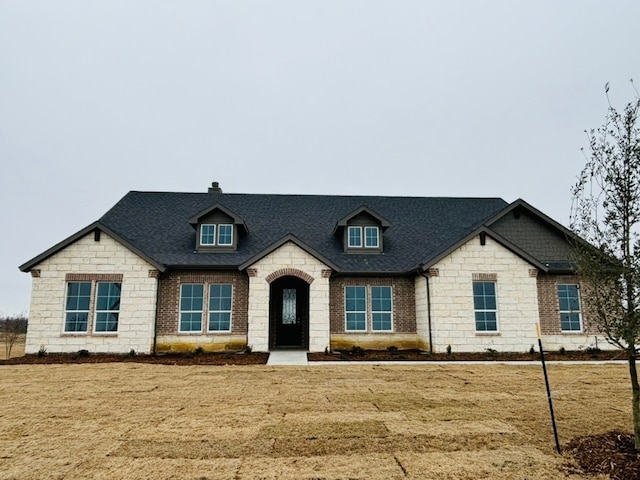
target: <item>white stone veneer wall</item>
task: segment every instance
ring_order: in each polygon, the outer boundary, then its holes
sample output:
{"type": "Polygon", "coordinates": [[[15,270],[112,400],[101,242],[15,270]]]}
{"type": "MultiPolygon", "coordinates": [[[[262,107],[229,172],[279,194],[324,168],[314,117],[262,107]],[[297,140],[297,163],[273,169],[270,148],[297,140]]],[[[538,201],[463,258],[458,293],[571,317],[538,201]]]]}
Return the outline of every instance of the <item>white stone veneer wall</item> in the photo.
{"type": "Polygon", "coordinates": [[[428,309],[427,286],[425,277],[421,276],[417,276],[415,279],[415,297],[416,319],[416,328],[418,337],[420,340],[420,344],[422,348],[429,349],[429,328],[428,309]]]}
{"type": "Polygon", "coordinates": [[[534,267],[487,236],[485,246],[480,244],[479,238],[475,237],[432,267],[438,268],[438,276],[431,277],[432,334],[435,352],[443,352],[449,344],[454,352],[462,352],[485,351],[488,347],[500,351],[527,352],[532,345],[537,345],[536,324],[538,320],[538,310],[536,277],[530,275],[529,271],[534,267]],[[475,326],[472,283],[474,273],[497,274],[498,334],[476,333],[475,326]]]}
{"type": "Polygon", "coordinates": [[[329,279],[322,276],[322,271],[330,268],[292,242],[288,242],[248,268],[257,270],[257,275],[249,277],[248,337],[247,341],[254,351],[269,351],[269,303],[270,285],[266,280],[267,275],[282,269],[293,268],[306,273],[314,279],[309,288],[309,351],[314,352],[323,351],[330,344],[329,298],[329,279]]]}
{"type": "Polygon", "coordinates": [[[111,352],[128,353],[131,349],[141,353],[149,353],[152,348],[156,301],[157,279],[148,275],[154,267],[102,232],[99,241],[95,241],[93,234],[87,235],[34,267],[41,275],[33,278],[29,322],[25,349],[26,353],[37,353],[42,345],[50,352],[74,352],[84,349],[94,352],[111,352]],[[83,274],[123,274],[118,334],[64,333],[66,286],[65,277],[66,273],[83,274]]]}

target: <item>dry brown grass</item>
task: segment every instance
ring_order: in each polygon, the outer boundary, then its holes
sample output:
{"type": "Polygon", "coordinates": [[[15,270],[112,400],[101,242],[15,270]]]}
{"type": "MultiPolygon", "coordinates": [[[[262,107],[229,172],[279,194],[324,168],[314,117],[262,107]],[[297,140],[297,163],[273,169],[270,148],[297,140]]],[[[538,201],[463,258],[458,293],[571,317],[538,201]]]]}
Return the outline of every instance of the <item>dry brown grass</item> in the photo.
{"type": "MultiPolygon", "coordinates": [[[[352,365],[296,367],[245,366],[241,367],[173,366],[122,363],[114,364],[0,366],[0,479],[123,478],[166,479],[525,479],[584,478],[561,467],[566,460],[555,453],[541,368],[533,366],[479,365],[352,365]]],[[[631,424],[629,383],[624,365],[549,365],[562,443],[574,437],[616,429],[628,430],[631,424]]]]}

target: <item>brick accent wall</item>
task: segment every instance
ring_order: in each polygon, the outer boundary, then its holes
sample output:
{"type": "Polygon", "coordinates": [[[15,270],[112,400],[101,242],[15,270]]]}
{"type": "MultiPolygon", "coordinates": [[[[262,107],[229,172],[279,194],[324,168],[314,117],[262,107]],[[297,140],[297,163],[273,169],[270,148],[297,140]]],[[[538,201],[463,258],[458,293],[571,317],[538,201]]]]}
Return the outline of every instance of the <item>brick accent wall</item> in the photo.
{"type": "MultiPolygon", "coordinates": [[[[178,270],[160,274],[159,293],[160,299],[158,311],[158,335],[178,335],[180,285],[186,283],[203,283],[207,291],[207,285],[213,283],[233,284],[232,327],[230,334],[235,335],[246,335],[248,322],[248,305],[249,283],[248,276],[241,272],[232,271],[197,270],[199,271],[178,270]]],[[[212,333],[206,332],[206,312],[203,317],[203,335],[229,335],[229,332],[218,332],[212,333]]],[[[193,336],[195,333],[185,333],[184,336],[193,336]]]]}
{"type": "MultiPolygon", "coordinates": [[[[352,333],[345,331],[344,292],[344,286],[391,286],[393,297],[393,333],[416,333],[415,294],[414,277],[331,277],[330,282],[330,330],[332,334],[352,333]]],[[[370,297],[368,293],[368,328],[370,328],[370,297]]]]}
{"type": "Polygon", "coordinates": [[[557,284],[576,284],[580,285],[582,317],[584,333],[589,334],[595,334],[598,332],[596,327],[590,320],[583,301],[582,296],[585,291],[581,282],[577,276],[569,275],[557,275],[540,273],[537,279],[538,301],[539,309],[540,327],[542,335],[577,335],[574,333],[561,332],[559,306],[557,290],[557,284]]]}

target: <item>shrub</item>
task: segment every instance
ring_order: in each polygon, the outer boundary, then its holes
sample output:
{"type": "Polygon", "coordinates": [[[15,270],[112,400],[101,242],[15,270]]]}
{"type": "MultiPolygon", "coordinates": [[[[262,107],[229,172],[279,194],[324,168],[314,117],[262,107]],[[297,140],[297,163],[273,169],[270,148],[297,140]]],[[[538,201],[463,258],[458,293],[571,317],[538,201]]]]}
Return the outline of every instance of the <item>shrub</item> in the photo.
{"type": "Polygon", "coordinates": [[[564,355],[566,352],[565,347],[560,347],[559,352],[559,354],[564,355]]]}
{"type": "Polygon", "coordinates": [[[82,349],[78,351],[77,354],[78,357],[88,357],[90,356],[90,352],[86,349],[82,349]]]}
{"type": "Polygon", "coordinates": [[[446,350],[447,355],[451,355],[452,351],[451,345],[449,345],[451,344],[447,345],[446,350]]]}
{"type": "Polygon", "coordinates": [[[204,350],[202,346],[199,346],[194,349],[194,354],[196,355],[200,355],[204,353],[204,350]]]}
{"type": "Polygon", "coordinates": [[[387,350],[388,352],[394,354],[398,352],[398,347],[394,346],[396,345],[392,345],[387,348],[387,350]]]}
{"type": "Polygon", "coordinates": [[[486,351],[490,357],[491,355],[492,357],[497,356],[498,352],[498,351],[492,348],[486,348],[486,351]]]}
{"type": "Polygon", "coordinates": [[[45,346],[43,345],[41,345],[38,351],[38,357],[42,357],[46,356],[47,352],[47,350],[45,346]]]}
{"type": "Polygon", "coordinates": [[[535,349],[533,345],[532,345],[529,350],[529,354],[532,355],[536,354],[535,353],[535,349]]]}
{"type": "Polygon", "coordinates": [[[131,357],[135,357],[136,355],[136,353],[134,349],[131,349],[128,354],[131,357]]]}
{"type": "Polygon", "coordinates": [[[361,356],[365,353],[363,348],[359,346],[355,345],[351,348],[351,351],[352,355],[357,356],[361,356]]]}
{"type": "Polygon", "coordinates": [[[247,345],[244,349],[243,352],[247,354],[251,353],[252,351],[252,347],[251,345],[247,345]]]}

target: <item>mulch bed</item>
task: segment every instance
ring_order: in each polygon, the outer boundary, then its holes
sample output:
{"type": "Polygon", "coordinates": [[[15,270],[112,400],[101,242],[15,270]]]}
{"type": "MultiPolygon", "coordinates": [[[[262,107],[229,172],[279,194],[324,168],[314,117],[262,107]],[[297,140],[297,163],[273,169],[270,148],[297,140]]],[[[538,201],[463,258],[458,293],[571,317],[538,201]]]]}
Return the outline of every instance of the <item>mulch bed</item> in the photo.
{"type": "Polygon", "coordinates": [[[34,354],[11,358],[7,360],[0,360],[0,365],[33,364],[61,364],[131,362],[155,364],[176,365],[245,365],[266,364],[269,354],[258,352],[245,353],[241,352],[206,352],[199,354],[188,353],[171,353],[154,355],[104,354],[71,353],[73,354],[51,353],[41,356],[34,354]]]}
{"type": "MultiPolygon", "coordinates": [[[[368,350],[355,347],[349,350],[340,350],[324,353],[308,353],[308,360],[320,362],[325,361],[450,361],[540,361],[540,356],[538,352],[508,353],[493,351],[466,353],[460,352],[448,354],[444,353],[433,353],[417,350],[404,350],[390,351],[368,350]]],[[[624,353],[619,351],[585,351],[545,352],[545,361],[580,361],[603,360],[625,360],[624,353]]]]}
{"type": "Polygon", "coordinates": [[[608,474],[612,480],[638,480],[640,476],[640,453],[634,449],[634,440],[633,435],[616,431],[597,435],[575,438],[565,447],[565,453],[571,454],[583,472],[591,475],[608,474]]]}

